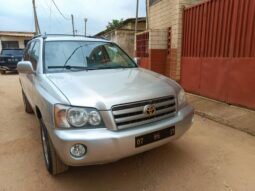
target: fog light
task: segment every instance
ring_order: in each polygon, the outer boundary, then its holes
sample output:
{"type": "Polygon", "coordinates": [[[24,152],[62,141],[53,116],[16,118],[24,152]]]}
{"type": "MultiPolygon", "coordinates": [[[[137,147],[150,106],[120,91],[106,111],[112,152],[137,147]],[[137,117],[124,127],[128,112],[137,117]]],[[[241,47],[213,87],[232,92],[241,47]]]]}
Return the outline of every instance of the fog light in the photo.
{"type": "Polygon", "coordinates": [[[192,123],[194,123],[194,119],[195,120],[193,115],[192,119],[192,123]]]}
{"type": "Polygon", "coordinates": [[[87,150],[85,146],[81,144],[76,144],[72,146],[70,150],[71,155],[76,158],[80,158],[84,156],[86,154],[87,150]]]}

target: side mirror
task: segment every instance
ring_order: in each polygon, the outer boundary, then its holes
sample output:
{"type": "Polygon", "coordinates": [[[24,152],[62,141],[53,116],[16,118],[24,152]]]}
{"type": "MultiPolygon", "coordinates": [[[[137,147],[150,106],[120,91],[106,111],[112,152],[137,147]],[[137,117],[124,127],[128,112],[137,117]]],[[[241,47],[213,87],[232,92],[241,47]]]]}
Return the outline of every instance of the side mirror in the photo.
{"type": "Polygon", "coordinates": [[[139,57],[135,57],[134,60],[135,63],[139,66],[140,66],[141,59],[139,57]]]}
{"type": "Polygon", "coordinates": [[[20,61],[17,65],[17,69],[19,73],[29,74],[33,74],[34,72],[32,64],[30,61],[20,61]]]}

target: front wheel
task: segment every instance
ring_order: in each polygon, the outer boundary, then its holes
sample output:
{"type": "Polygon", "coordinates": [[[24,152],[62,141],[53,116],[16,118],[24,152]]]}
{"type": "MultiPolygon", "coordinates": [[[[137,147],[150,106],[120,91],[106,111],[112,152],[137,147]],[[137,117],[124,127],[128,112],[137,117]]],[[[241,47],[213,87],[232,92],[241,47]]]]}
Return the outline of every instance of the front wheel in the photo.
{"type": "Polygon", "coordinates": [[[68,166],[64,164],[58,156],[52,143],[49,136],[46,128],[43,123],[44,122],[40,122],[41,130],[41,137],[43,149],[43,151],[46,167],[49,173],[53,175],[56,175],[64,172],[68,170],[68,166]]]}
{"type": "Polygon", "coordinates": [[[0,72],[3,76],[6,72],[5,70],[1,70],[0,72]]]}

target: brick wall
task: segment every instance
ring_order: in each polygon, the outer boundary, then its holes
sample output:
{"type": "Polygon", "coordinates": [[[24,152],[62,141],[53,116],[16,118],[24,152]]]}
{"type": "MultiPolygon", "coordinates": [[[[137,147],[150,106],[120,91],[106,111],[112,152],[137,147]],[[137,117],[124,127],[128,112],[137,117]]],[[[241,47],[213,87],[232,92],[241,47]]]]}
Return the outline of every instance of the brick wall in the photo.
{"type": "Polygon", "coordinates": [[[165,29],[150,29],[149,51],[150,58],[150,62],[151,70],[152,70],[161,74],[169,76],[166,74],[167,50],[167,35],[168,31],[165,29]]]}
{"type": "Polygon", "coordinates": [[[149,49],[167,49],[167,35],[168,30],[166,29],[151,29],[149,30],[150,32],[150,38],[149,45],[149,49]]]}
{"type": "Polygon", "coordinates": [[[170,51],[171,55],[167,55],[167,57],[165,60],[164,70],[164,74],[170,77],[175,80],[180,81],[181,57],[182,21],[182,14],[184,6],[188,6],[196,4],[201,2],[204,0],[162,0],[151,6],[147,5],[148,7],[148,14],[149,28],[152,33],[149,45],[151,50],[156,49],[154,50],[170,51]],[[168,30],[171,26],[171,43],[170,50],[168,50],[167,43],[168,35],[168,30]]]}
{"type": "Polygon", "coordinates": [[[166,69],[167,50],[166,49],[150,49],[149,53],[150,55],[150,68],[151,70],[161,74],[166,75],[165,70],[166,72],[165,67],[166,69]]]}
{"type": "Polygon", "coordinates": [[[136,50],[136,56],[137,56],[141,58],[141,67],[143,67],[154,71],[161,74],[166,75],[166,70],[167,50],[167,30],[160,30],[154,29],[156,30],[150,30],[143,32],[137,34],[137,39],[136,44],[138,44],[138,46],[136,46],[136,48],[141,46],[141,41],[139,36],[149,33],[149,35],[147,35],[149,43],[146,43],[147,47],[143,49],[148,50],[148,54],[145,55],[141,54],[141,50],[136,50]]]}

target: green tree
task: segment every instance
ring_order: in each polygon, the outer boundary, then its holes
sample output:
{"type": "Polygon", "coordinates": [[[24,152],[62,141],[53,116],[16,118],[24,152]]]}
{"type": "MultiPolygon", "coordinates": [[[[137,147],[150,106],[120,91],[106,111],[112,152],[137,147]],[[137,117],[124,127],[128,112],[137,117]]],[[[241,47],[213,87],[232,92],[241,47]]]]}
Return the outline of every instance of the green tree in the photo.
{"type": "Polygon", "coordinates": [[[107,30],[112,30],[122,25],[124,21],[123,20],[123,19],[118,20],[114,19],[110,22],[109,21],[107,27],[106,25],[107,30]]]}

